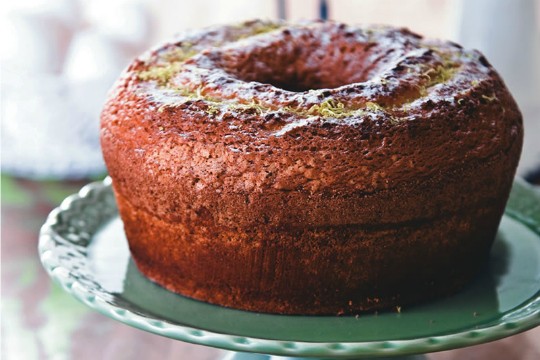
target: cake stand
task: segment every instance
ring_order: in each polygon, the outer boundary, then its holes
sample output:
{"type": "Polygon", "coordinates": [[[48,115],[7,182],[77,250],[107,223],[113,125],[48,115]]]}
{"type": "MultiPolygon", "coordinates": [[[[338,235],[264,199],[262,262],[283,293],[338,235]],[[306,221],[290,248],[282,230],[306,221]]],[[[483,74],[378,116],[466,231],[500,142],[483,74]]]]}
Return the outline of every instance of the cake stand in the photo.
{"type": "Polygon", "coordinates": [[[111,318],[143,330],[174,339],[231,350],[225,359],[246,360],[268,359],[273,356],[323,358],[377,358],[391,356],[406,356],[467,346],[495,340],[527,330],[540,324],[540,194],[520,180],[516,180],[491,253],[490,263],[472,284],[454,296],[421,305],[405,307],[398,311],[363,314],[359,316],[283,316],[241,311],[208,304],[171,293],[150,281],[140,274],[131,259],[109,180],[103,182],[89,184],[78,193],[69,197],[50,214],[40,233],[39,254],[45,269],[66,291],[90,307],[111,318]]]}

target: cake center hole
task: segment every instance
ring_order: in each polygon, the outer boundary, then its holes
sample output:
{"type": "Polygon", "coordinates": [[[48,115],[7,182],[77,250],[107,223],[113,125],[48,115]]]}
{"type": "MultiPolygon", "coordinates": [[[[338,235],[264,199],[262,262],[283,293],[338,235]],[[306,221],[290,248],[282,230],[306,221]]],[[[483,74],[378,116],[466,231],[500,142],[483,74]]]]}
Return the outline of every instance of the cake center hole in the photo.
{"type": "Polygon", "coordinates": [[[303,92],[308,90],[334,88],[344,85],[367,81],[378,69],[380,64],[375,63],[371,64],[365,61],[374,44],[359,43],[343,36],[334,38],[330,41],[323,41],[320,33],[318,37],[314,35],[308,38],[292,39],[288,42],[280,41],[267,46],[251,47],[248,52],[244,53],[240,49],[235,53],[228,53],[223,64],[226,71],[243,81],[270,84],[278,88],[295,92],[303,92]]]}

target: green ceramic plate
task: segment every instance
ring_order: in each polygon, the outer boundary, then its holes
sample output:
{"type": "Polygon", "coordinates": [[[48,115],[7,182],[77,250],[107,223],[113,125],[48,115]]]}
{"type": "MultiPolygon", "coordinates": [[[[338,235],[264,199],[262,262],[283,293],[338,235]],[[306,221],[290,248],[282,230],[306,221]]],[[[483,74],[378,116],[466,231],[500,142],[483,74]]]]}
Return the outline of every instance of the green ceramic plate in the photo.
{"type": "Polygon", "coordinates": [[[401,355],[436,351],[481,343],[505,337],[540,325],[540,195],[521,181],[516,181],[492,251],[490,264],[474,283],[453,297],[417,306],[402,308],[401,313],[389,312],[351,317],[317,316],[283,316],[233,310],[189,299],[169,292],[146,279],[137,270],[130,258],[121,222],[118,217],[114,198],[108,178],[104,183],[93,183],[83,188],[78,194],[68,197],[59,208],[53,211],[41,231],[39,249],[42,263],[51,276],[68,292],[84,303],[111,318],[150,332],[175,339],[238,351],[254,352],[280,355],[336,358],[401,355]]]}

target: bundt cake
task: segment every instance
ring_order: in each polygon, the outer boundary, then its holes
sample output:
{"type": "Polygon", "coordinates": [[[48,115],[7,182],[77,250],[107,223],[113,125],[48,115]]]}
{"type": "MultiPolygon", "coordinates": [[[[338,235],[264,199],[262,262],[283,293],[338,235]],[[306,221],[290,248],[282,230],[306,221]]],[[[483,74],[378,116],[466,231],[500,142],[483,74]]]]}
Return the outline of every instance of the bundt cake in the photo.
{"type": "Polygon", "coordinates": [[[213,27],[184,33],[133,61],[115,84],[101,116],[101,142],[132,256],[141,273],[165,288],[191,298],[228,307],[261,312],[289,314],[349,314],[416,303],[457,292],[485,264],[509,194],[522,145],[522,118],[518,107],[497,72],[480,53],[447,41],[429,40],[406,29],[380,26],[356,26],[320,21],[297,23],[253,21],[237,25],[213,27]]]}

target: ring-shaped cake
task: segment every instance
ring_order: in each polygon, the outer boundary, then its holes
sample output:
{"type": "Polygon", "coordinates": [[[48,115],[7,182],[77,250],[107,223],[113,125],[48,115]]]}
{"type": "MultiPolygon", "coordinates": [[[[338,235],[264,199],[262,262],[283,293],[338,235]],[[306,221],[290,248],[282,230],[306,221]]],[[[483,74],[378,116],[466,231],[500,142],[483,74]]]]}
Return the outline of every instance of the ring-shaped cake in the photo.
{"type": "Polygon", "coordinates": [[[522,120],[519,109],[498,74],[481,54],[446,41],[428,40],[405,29],[377,26],[353,26],[332,22],[291,23],[254,21],[247,23],[186,32],[135,60],[118,80],[102,113],[101,142],[133,258],[144,275],[170,290],[192,298],[234,308],[273,313],[304,314],[346,314],[410,304],[453,293],[469,281],[486,262],[509,192],[521,150],[522,120]]]}

